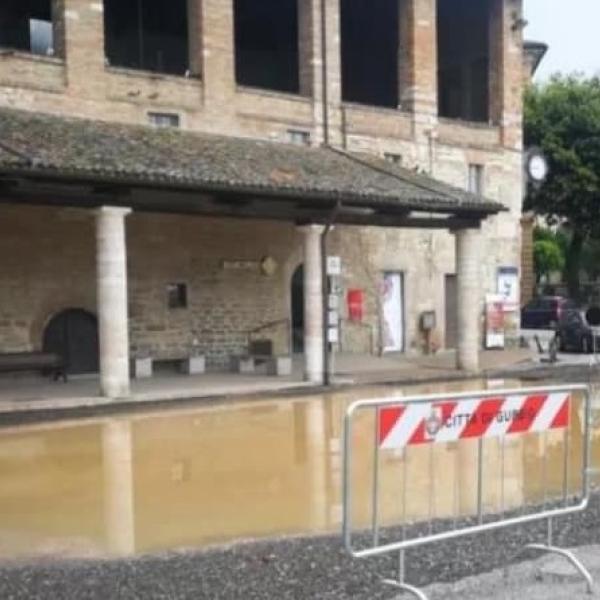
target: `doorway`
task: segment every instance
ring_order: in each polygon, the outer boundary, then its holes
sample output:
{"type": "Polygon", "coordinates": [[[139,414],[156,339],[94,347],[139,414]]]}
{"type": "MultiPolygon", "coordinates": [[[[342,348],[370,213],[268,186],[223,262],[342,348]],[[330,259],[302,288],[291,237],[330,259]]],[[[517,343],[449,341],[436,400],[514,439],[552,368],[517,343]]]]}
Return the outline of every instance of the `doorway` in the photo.
{"type": "Polygon", "coordinates": [[[457,276],[454,274],[445,275],[445,345],[446,349],[453,349],[457,347],[458,331],[458,314],[457,291],[457,276]]]}
{"type": "Polygon", "coordinates": [[[93,314],[81,309],[67,309],[55,315],[46,326],[43,337],[43,351],[60,355],[65,360],[67,373],[71,375],[94,373],[99,372],[99,348],[97,319],[93,314]]]}
{"type": "Polygon", "coordinates": [[[400,272],[385,272],[383,278],[383,297],[382,299],[383,325],[382,339],[384,352],[404,352],[405,346],[404,292],[404,275],[400,272]]]}
{"type": "Polygon", "coordinates": [[[291,305],[292,349],[293,353],[304,353],[304,270],[302,264],[296,270],[293,275],[291,283],[291,305]]]}

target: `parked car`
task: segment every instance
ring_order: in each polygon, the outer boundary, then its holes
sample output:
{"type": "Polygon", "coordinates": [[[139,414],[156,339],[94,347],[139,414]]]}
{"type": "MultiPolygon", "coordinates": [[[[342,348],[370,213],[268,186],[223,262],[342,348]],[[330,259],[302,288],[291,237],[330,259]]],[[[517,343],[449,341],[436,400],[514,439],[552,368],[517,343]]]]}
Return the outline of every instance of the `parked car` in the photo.
{"type": "Polygon", "coordinates": [[[600,350],[600,328],[591,326],[588,321],[586,316],[586,312],[581,310],[567,310],[562,316],[557,328],[556,334],[559,351],[576,351],[586,353],[600,350]]]}
{"type": "Polygon", "coordinates": [[[521,309],[521,327],[524,329],[554,329],[560,321],[563,314],[567,311],[573,310],[577,308],[575,302],[569,299],[558,296],[540,296],[533,299],[521,309]]]}

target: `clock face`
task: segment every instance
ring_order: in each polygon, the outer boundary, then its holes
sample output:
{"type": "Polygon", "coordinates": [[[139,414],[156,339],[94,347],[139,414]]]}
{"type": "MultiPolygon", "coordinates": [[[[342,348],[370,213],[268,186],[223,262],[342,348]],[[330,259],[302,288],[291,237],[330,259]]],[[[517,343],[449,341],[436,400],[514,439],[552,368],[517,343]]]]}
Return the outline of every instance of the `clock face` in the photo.
{"type": "Polygon", "coordinates": [[[543,181],[546,177],[548,172],[548,166],[546,161],[544,157],[540,155],[533,155],[529,161],[528,169],[530,177],[535,181],[539,182],[543,181]]]}

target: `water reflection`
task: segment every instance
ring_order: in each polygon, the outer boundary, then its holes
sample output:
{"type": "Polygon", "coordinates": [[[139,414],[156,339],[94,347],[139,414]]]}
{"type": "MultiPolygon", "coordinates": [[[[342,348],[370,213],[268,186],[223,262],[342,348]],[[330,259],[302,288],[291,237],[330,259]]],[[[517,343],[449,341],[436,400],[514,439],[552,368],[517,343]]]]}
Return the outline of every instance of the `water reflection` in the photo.
{"type": "MultiPolygon", "coordinates": [[[[262,536],[338,530],[341,516],[341,422],[347,404],[360,397],[396,395],[402,390],[379,389],[347,392],[292,401],[287,399],[248,403],[237,403],[186,410],[16,428],[0,432],[0,558],[37,554],[88,556],[107,553],[121,555],[262,536]]],[[[382,460],[382,508],[385,521],[472,512],[474,504],[475,453],[470,443],[417,448],[409,453],[391,453],[382,460]],[[404,480],[410,481],[410,494],[398,492],[404,480]]],[[[559,440],[550,440],[547,447],[539,446],[539,440],[527,436],[506,442],[503,465],[499,440],[491,440],[484,448],[484,462],[490,475],[486,480],[484,502],[489,509],[519,504],[540,494],[535,477],[525,477],[539,472],[540,457],[546,454],[551,465],[562,464],[559,440]],[[502,469],[505,475],[502,486],[494,475],[502,469]]],[[[365,451],[356,462],[353,477],[357,499],[354,516],[357,524],[369,522],[370,506],[369,483],[372,477],[373,416],[365,415],[354,432],[358,441],[365,440],[365,451]]],[[[481,381],[449,386],[453,389],[481,389],[481,381]]],[[[600,465],[600,435],[595,436],[594,459],[600,465]]],[[[440,391],[440,386],[420,386],[419,394],[440,391]]],[[[570,486],[578,484],[574,468],[570,486]]]]}

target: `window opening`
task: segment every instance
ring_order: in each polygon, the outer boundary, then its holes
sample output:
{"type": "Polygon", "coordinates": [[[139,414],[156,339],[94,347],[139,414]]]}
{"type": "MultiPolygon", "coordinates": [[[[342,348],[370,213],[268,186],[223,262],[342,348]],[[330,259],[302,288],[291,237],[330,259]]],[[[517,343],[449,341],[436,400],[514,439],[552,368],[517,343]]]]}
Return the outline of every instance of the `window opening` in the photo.
{"type": "Polygon", "coordinates": [[[490,53],[490,25],[491,13],[490,0],[438,0],[437,22],[438,40],[438,103],[440,116],[448,118],[479,122],[489,122],[489,75],[490,53]]]}
{"type": "Polygon", "coordinates": [[[188,308],[188,293],[187,284],[183,283],[173,283],[167,285],[167,302],[170,309],[188,308]]]}
{"type": "Polygon", "coordinates": [[[287,131],[287,137],[289,142],[295,145],[306,146],[310,146],[310,132],[302,130],[295,130],[291,129],[287,131]]]}
{"type": "Polygon", "coordinates": [[[341,0],[340,8],[341,12],[342,91],[343,101],[393,108],[398,108],[399,100],[398,80],[399,28],[399,0],[341,0]]]}
{"type": "Polygon", "coordinates": [[[470,164],[468,168],[468,192],[478,195],[483,195],[484,191],[484,169],[483,165],[477,164],[470,164]]]}
{"type": "Polygon", "coordinates": [[[105,50],[108,65],[176,75],[185,75],[189,68],[188,45],[188,25],[187,0],[104,0],[105,20],[105,50]]]}
{"type": "Polygon", "coordinates": [[[28,52],[39,55],[50,56],[54,54],[54,37],[52,17],[52,0],[1,0],[0,5],[0,46],[28,52]]]}
{"type": "Polygon", "coordinates": [[[175,113],[167,113],[149,112],[148,115],[149,122],[153,125],[158,128],[180,128],[180,116],[175,113]]]}
{"type": "Polygon", "coordinates": [[[241,85],[297,94],[299,89],[298,7],[297,0],[235,0],[235,55],[237,83],[241,85]]]}

